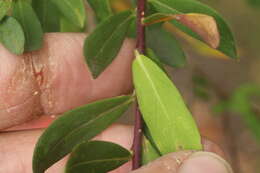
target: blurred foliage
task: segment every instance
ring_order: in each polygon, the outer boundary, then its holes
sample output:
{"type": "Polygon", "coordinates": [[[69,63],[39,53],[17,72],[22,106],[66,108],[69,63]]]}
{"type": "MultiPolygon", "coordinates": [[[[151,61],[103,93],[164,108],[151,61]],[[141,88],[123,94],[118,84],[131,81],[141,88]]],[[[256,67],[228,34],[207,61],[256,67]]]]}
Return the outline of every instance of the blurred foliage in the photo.
{"type": "Polygon", "coordinates": [[[260,5],[260,0],[247,0],[248,3],[253,7],[258,7],[259,9],[260,5]]]}
{"type": "Polygon", "coordinates": [[[259,109],[257,101],[259,100],[260,92],[260,86],[251,83],[249,84],[244,84],[235,89],[233,93],[231,95],[227,100],[221,102],[216,106],[214,110],[220,112],[226,111],[231,112],[238,113],[236,114],[240,115],[243,121],[247,126],[259,142],[260,140],[260,126],[259,109]]]}
{"type": "Polygon", "coordinates": [[[203,100],[208,101],[210,98],[210,92],[209,94],[210,85],[207,79],[203,76],[199,74],[195,74],[197,73],[193,74],[192,78],[193,86],[193,94],[199,98],[203,100]]]}

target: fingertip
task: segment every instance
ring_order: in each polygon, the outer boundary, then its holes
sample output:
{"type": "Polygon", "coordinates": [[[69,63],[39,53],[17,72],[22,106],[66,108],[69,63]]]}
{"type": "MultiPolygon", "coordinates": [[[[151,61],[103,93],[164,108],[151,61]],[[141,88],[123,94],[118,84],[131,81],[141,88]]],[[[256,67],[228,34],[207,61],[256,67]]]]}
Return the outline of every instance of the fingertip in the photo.
{"type": "Polygon", "coordinates": [[[207,172],[216,173],[233,173],[231,166],[222,158],[218,155],[214,153],[210,152],[204,152],[200,151],[202,152],[196,152],[192,154],[185,160],[184,161],[178,170],[178,173],[191,173],[189,172],[198,173],[209,173],[207,172]]]}

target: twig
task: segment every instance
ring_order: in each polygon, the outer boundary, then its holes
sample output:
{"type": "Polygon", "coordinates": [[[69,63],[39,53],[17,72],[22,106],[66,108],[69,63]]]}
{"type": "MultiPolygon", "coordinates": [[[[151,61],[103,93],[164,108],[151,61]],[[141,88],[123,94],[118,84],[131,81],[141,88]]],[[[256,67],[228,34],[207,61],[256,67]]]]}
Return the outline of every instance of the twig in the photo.
{"type": "MultiPolygon", "coordinates": [[[[133,156],[132,169],[134,170],[140,167],[141,166],[141,162],[142,154],[141,156],[142,146],[142,130],[143,122],[141,114],[139,108],[138,103],[136,103],[135,112],[135,122],[134,133],[133,150],[134,154],[133,156]]],[[[146,26],[142,25],[142,20],[145,15],[146,0],[137,0],[137,43],[136,47],[139,53],[144,54],[145,52],[145,27],[146,26]]]]}

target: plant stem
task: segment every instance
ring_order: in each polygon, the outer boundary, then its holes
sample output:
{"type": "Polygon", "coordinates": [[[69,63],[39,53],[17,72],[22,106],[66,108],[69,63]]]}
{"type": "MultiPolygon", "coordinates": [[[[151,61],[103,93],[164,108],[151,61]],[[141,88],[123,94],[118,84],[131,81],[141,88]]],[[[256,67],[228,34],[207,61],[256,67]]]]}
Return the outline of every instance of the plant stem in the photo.
{"type": "Polygon", "coordinates": [[[147,0],[137,0],[137,43],[136,48],[138,49],[139,53],[144,54],[145,52],[145,27],[142,23],[142,19],[143,19],[145,15],[146,1],[147,0]]]}
{"type": "MultiPolygon", "coordinates": [[[[136,103],[135,110],[135,120],[134,135],[133,148],[134,156],[133,154],[132,169],[134,170],[140,167],[141,166],[142,150],[142,129],[143,123],[142,116],[139,109],[138,103],[136,103]]],[[[137,0],[137,42],[136,47],[139,53],[144,54],[145,52],[145,28],[143,24],[142,26],[142,20],[145,15],[146,0],[137,0]]]]}

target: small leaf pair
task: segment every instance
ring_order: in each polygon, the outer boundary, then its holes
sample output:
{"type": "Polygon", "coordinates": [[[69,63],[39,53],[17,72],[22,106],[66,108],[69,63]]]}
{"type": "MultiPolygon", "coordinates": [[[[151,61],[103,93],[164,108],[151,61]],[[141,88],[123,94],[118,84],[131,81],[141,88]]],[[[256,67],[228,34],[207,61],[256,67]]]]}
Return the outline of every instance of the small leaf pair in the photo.
{"type": "Polygon", "coordinates": [[[80,107],[65,113],[58,119],[48,127],[39,139],[35,148],[33,159],[33,169],[34,173],[42,173],[52,165],[58,161],[66,155],[71,152],[74,147],[83,142],[88,141],[101,132],[114,122],[126,111],[129,106],[133,101],[133,98],[130,96],[120,96],[122,97],[117,97],[100,101],[80,107]]]}
{"type": "Polygon", "coordinates": [[[13,2],[12,17],[5,17],[0,23],[0,40],[3,45],[13,53],[18,55],[23,53],[25,51],[31,51],[39,49],[42,45],[43,33],[41,27],[41,25],[34,11],[29,3],[25,1],[16,1],[18,2],[13,2]]]}

